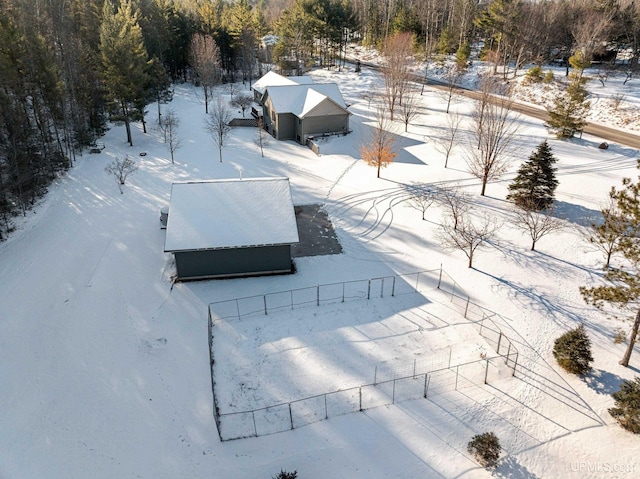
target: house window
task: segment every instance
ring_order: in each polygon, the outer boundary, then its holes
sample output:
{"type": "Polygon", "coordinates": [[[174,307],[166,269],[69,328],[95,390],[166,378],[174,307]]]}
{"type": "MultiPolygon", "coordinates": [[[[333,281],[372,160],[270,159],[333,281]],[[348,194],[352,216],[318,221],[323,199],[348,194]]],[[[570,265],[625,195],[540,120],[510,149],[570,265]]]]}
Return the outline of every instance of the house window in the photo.
{"type": "Polygon", "coordinates": [[[276,118],[275,116],[275,112],[274,111],[270,111],[270,114],[271,120],[275,122],[276,118]]]}

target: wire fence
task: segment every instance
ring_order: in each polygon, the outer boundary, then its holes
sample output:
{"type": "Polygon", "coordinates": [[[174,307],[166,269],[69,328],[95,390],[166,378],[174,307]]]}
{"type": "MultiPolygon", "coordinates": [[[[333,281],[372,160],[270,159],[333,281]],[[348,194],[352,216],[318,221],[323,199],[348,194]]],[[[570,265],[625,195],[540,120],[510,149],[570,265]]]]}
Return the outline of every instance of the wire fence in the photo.
{"type": "Polygon", "coordinates": [[[441,269],[416,273],[325,285],[213,303],[209,304],[209,346],[215,421],[221,441],[267,435],[290,430],[332,417],[413,399],[432,397],[446,392],[459,390],[470,385],[487,384],[497,379],[515,375],[518,362],[518,352],[515,346],[490,317],[495,313],[489,313],[471,301],[457,283],[441,269]],[[213,344],[216,320],[237,320],[254,315],[264,315],[283,310],[340,302],[380,298],[423,291],[429,288],[443,291],[497,354],[472,361],[452,364],[451,350],[401,367],[375,367],[372,383],[312,396],[256,409],[237,412],[221,412],[217,405],[214,377],[215,366],[213,344]]]}
{"type": "Polygon", "coordinates": [[[209,307],[209,313],[214,320],[222,320],[239,319],[259,315],[266,315],[294,309],[353,301],[383,298],[413,293],[437,288],[441,269],[408,274],[374,278],[370,279],[320,285],[297,289],[264,294],[211,303],[209,307]]]}

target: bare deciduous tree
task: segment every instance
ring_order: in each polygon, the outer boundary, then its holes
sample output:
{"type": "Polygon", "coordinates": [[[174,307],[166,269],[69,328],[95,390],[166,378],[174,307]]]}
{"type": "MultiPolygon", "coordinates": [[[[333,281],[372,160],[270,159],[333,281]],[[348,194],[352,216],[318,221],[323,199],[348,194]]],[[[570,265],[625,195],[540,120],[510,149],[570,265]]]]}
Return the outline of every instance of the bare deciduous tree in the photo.
{"type": "Polygon", "coordinates": [[[368,142],[360,147],[360,152],[362,157],[369,165],[377,167],[377,176],[379,179],[381,168],[388,166],[398,154],[393,151],[394,139],[393,133],[390,130],[392,125],[390,119],[387,115],[387,111],[383,106],[376,109],[375,122],[373,126],[373,132],[368,142]]]}
{"type": "Polygon", "coordinates": [[[456,230],[461,220],[470,209],[470,197],[456,186],[441,188],[437,191],[438,197],[438,201],[447,211],[452,221],[452,227],[456,230]]]}
{"type": "Polygon", "coordinates": [[[129,176],[137,171],[138,167],[135,161],[131,159],[127,156],[123,159],[116,157],[110,164],[105,167],[105,172],[113,176],[118,186],[120,193],[123,194],[123,185],[125,185],[126,180],[129,176]]]}
{"type": "Polygon", "coordinates": [[[413,83],[407,83],[400,107],[402,117],[405,127],[405,132],[408,132],[408,124],[419,114],[419,97],[413,83]]]}
{"type": "Polygon", "coordinates": [[[555,231],[562,230],[565,226],[563,221],[553,215],[553,209],[549,209],[542,212],[536,211],[534,205],[530,208],[518,208],[515,214],[513,223],[515,227],[529,234],[532,241],[531,247],[531,251],[535,251],[535,247],[538,241],[545,236],[555,231]]]}
{"type": "Polygon", "coordinates": [[[444,131],[444,135],[440,138],[436,138],[437,148],[445,154],[445,163],[444,167],[447,168],[450,155],[457,144],[458,135],[461,122],[462,122],[462,118],[460,114],[455,112],[446,116],[446,127],[444,131]]]}
{"type": "Polygon", "coordinates": [[[213,101],[211,111],[206,120],[206,127],[212,136],[212,140],[219,150],[219,159],[222,163],[222,149],[226,144],[228,136],[232,128],[229,124],[232,116],[229,110],[222,100],[221,96],[216,96],[213,101]]]}
{"type": "Polygon", "coordinates": [[[409,66],[410,57],[413,49],[412,41],[412,37],[410,33],[398,33],[388,37],[384,45],[383,52],[384,58],[382,68],[385,85],[385,93],[384,97],[390,114],[390,119],[393,120],[396,106],[402,103],[405,90],[410,77],[409,66]]]}
{"type": "Polygon", "coordinates": [[[419,211],[422,213],[422,220],[426,220],[425,215],[428,209],[435,201],[435,195],[432,189],[425,185],[413,185],[408,188],[410,196],[407,202],[410,207],[419,211]]]}
{"type": "Polygon", "coordinates": [[[451,219],[447,219],[441,227],[440,239],[445,248],[462,251],[468,257],[468,267],[472,269],[474,256],[477,250],[484,246],[494,238],[499,226],[493,219],[486,215],[481,218],[471,219],[468,213],[466,213],[457,219],[457,227],[455,227],[451,219]]]}
{"type": "Polygon", "coordinates": [[[481,101],[476,102],[474,111],[472,115],[473,125],[471,133],[477,148],[471,147],[467,160],[469,172],[481,181],[481,196],[485,195],[487,183],[500,177],[508,167],[511,153],[520,124],[516,117],[511,115],[512,99],[508,96],[492,94],[491,89],[483,89],[481,101]]]}
{"type": "Polygon", "coordinates": [[[173,109],[167,109],[164,116],[161,121],[160,126],[164,136],[164,140],[168,147],[170,152],[172,165],[174,162],[174,156],[175,152],[181,145],[181,141],[178,135],[178,129],[180,122],[178,117],[173,109]]]}
{"type": "Polygon", "coordinates": [[[451,66],[447,67],[445,77],[446,85],[446,89],[442,90],[439,90],[444,98],[445,98],[447,103],[446,110],[447,115],[450,110],[451,105],[456,96],[458,85],[458,81],[460,77],[460,73],[456,65],[451,66]]]}
{"type": "Polygon", "coordinates": [[[199,33],[193,36],[190,46],[190,55],[191,63],[196,75],[196,81],[199,82],[203,89],[205,107],[205,111],[208,115],[208,106],[213,93],[213,88],[220,80],[219,63],[220,65],[220,50],[213,37],[210,35],[199,33]]]}
{"type": "Polygon", "coordinates": [[[246,94],[241,94],[232,99],[231,104],[235,107],[241,108],[243,118],[245,117],[245,113],[246,109],[250,107],[253,102],[253,96],[246,94]]]}
{"type": "Polygon", "coordinates": [[[602,221],[592,223],[589,228],[585,231],[585,236],[590,245],[596,250],[602,252],[605,257],[605,262],[604,269],[608,269],[613,255],[620,249],[620,243],[624,238],[627,232],[627,225],[617,205],[617,200],[611,195],[615,192],[610,191],[608,203],[601,209],[602,221]]]}
{"type": "Polygon", "coordinates": [[[263,118],[259,117],[257,121],[257,129],[255,141],[256,145],[260,148],[261,156],[264,157],[264,147],[268,144],[268,140],[270,137],[269,133],[264,129],[264,125],[263,118]]]}

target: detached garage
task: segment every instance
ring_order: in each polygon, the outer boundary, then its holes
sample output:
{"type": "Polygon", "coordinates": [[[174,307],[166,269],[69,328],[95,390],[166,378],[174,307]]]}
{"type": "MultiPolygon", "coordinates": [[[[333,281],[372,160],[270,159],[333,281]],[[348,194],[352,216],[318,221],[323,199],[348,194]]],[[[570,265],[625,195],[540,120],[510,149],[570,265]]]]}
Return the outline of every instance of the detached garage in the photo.
{"type": "Polygon", "coordinates": [[[299,241],[295,215],[288,178],[254,178],[250,179],[231,179],[173,184],[166,230],[165,252],[174,253],[178,279],[183,280],[285,273],[292,273],[291,245],[299,241]]]}

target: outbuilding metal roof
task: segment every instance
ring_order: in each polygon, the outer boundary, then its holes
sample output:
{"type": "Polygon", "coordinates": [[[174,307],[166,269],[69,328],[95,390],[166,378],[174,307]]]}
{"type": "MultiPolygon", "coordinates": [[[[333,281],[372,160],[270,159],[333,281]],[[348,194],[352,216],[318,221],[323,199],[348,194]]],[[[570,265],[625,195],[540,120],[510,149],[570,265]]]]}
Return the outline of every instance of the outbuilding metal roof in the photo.
{"type": "Polygon", "coordinates": [[[276,245],[297,243],[299,239],[288,177],[267,178],[230,179],[181,183],[173,183],[172,188],[164,251],[171,252],[276,245]]]}

